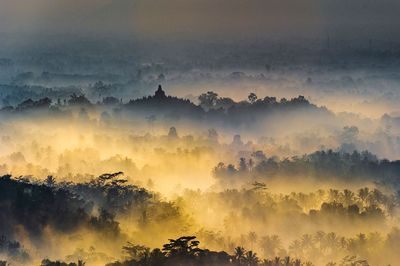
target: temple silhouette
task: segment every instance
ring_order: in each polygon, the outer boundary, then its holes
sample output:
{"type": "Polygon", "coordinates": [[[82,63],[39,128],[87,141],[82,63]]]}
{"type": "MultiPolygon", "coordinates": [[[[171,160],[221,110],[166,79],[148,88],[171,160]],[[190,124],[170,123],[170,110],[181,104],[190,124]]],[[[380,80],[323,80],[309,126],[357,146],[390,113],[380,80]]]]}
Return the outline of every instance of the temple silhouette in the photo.
{"type": "Polygon", "coordinates": [[[160,99],[165,98],[166,98],[166,95],[164,90],[163,90],[161,85],[158,85],[158,88],[155,93],[154,98],[160,99]]]}
{"type": "Polygon", "coordinates": [[[203,117],[205,113],[201,107],[196,105],[188,100],[172,96],[167,96],[161,85],[158,85],[158,87],[154,94],[154,95],[149,96],[138,99],[131,100],[125,107],[129,110],[133,111],[137,113],[144,113],[147,115],[157,115],[175,120],[184,117],[192,119],[199,119],[203,117]]]}

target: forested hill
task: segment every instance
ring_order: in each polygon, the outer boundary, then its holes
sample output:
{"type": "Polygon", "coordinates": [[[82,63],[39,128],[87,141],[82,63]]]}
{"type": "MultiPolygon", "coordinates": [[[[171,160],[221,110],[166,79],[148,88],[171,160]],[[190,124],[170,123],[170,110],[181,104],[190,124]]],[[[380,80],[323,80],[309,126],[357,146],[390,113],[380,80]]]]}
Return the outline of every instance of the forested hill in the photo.
{"type": "Polygon", "coordinates": [[[314,115],[314,120],[323,117],[326,119],[331,119],[335,116],[324,107],[319,107],[307,100],[304,96],[300,96],[290,99],[283,98],[279,100],[275,97],[267,97],[260,98],[252,92],[248,97],[248,99],[237,102],[230,98],[217,96],[219,95],[211,91],[201,94],[198,98],[198,105],[187,99],[180,98],[166,95],[166,94],[160,85],[154,95],[132,100],[126,103],[122,100],[111,96],[105,97],[100,101],[94,103],[83,94],[79,94],[73,93],[66,98],[64,94],[59,97],[31,98],[26,99],[15,105],[4,106],[0,111],[2,115],[23,113],[48,112],[53,115],[58,114],[63,114],[68,115],[70,110],[76,108],[80,108],[86,110],[92,110],[97,108],[109,110],[109,112],[118,113],[124,112],[130,115],[137,115],[147,119],[163,119],[172,120],[187,119],[197,121],[222,122],[227,125],[254,124],[275,115],[289,115],[304,114],[314,115]]]}

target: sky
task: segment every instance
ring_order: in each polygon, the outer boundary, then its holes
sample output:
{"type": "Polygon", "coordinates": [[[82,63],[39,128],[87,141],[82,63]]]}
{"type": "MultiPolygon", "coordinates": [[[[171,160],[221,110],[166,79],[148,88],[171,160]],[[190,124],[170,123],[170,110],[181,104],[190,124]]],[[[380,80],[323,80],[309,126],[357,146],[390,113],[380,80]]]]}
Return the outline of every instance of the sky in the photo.
{"type": "Polygon", "coordinates": [[[374,39],[397,40],[400,27],[400,20],[398,15],[400,10],[400,1],[396,0],[79,0],[0,0],[0,32],[4,33],[21,35],[60,34],[77,34],[111,37],[115,36],[147,38],[155,38],[159,37],[175,39],[229,39],[288,38],[294,37],[311,38],[323,38],[328,35],[339,38],[369,38],[374,39]]]}

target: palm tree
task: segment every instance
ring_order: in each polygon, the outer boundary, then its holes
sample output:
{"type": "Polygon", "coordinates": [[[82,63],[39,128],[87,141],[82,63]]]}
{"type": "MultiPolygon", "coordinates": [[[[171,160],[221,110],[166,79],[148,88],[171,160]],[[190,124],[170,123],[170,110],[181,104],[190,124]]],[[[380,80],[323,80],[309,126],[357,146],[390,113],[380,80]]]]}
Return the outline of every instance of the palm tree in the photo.
{"type": "Polygon", "coordinates": [[[358,196],[361,200],[364,205],[365,205],[366,199],[368,198],[369,192],[369,188],[365,187],[367,188],[362,188],[358,190],[358,196]]]}
{"type": "Polygon", "coordinates": [[[301,260],[297,259],[293,262],[293,266],[301,266],[301,260]]]}
{"type": "Polygon", "coordinates": [[[304,251],[304,249],[307,249],[308,250],[313,248],[314,246],[313,239],[311,235],[309,234],[304,234],[301,239],[301,245],[304,251]]]}
{"type": "Polygon", "coordinates": [[[290,261],[291,263],[290,256],[286,256],[283,260],[284,266],[290,266],[290,261]]]}
{"type": "Polygon", "coordinates": [[[354,193],[351,191],[347,189],[344,189],[343,194],[343,202],[345,206],[348,206],[352,204],[354,200],[354,193]]]}
{"type": "Polygon", "coordinates": [[[332,201],[337,201],[338,199],[339,194],[339,190],[335,189],[330,189],[329,192],[329,199],[332,203],[332,201]]]}
{"type": "Polygon", "coordinates": [[[385,195],[379,190],[378,189],[374,189],[371,193],[370,201],[370,205],[374,204],[377,205],[380,203],[384,203],[383,202],[385,198],[385,195]]]}
{"type": "Polygon", "coordinates": [[[279,266],[281,261],[280,257],[275,257],[274,261],[274,265],[277,266],[279,266]]]}
{"type": "Polygon", "coordinates": [[[276,235],[271,235],[273,236],[264,236],[260,241],[260,243],[264,253],[264,257],[274,257],[279,249],[281,249],[282,245],[280,238],[276,235]]]}
{"type": "Polygon", "coordinates": [[[236,260],[238,263],[238,265],[240,265],[242,260],[244,259],[244,257],[246,250],[242,247],[239,246],[235,248],[234,256],[236,260]]]}
{"type": "Polygon", "coordinates": [[[257,256],[257,254],[250,250],[251,251],[246,252],[245,257],[244,255],[244,260],[247,266],[255,266],[257,265],[259,260],[257,256]]]}
{"type": "Polygon", "coordinates": [[[327,247],[331,249],[331,252],[335,252],[338,247],[340,247],[340,243],[338,238],[336,234],[333,232],[326,234],[326,240],[325,242],[327,247]]]}
{"type": "Polygon", "coordinates": [[[289,250],[291,254],[292,254],[296,257],[301,257],[302,253],[303,253],[302,246],[301,242],[299,240],[295,240],[295,242],[294,240],[290,246],[289,245],[289,250]]]}
{"type": "Polygon", "coordinates": [[[315,234],[314,239],[314,243],[318,245],[320,250],[323,251],[327,248],[326,247],[324,244],[325,236],[326,236],[325,232],[321,231],[319,231],[315,234]]]}
{"type": "Polygon", "coordinates": [[[53,187],[54,186],[56,182],[55,178],[51,175],[49,175],[48,177],[47,175],[46,181],[46,185],[50,187],[53,187]]]}
{"type": "Polygon", "coordinates": [[[127,245],[123,246],[123,251],[132,259],[140,259],[144,256],[149,252],[149,248],[146,247],[141,245],[137,245],[130,242],[127,242],[127,245]]]}

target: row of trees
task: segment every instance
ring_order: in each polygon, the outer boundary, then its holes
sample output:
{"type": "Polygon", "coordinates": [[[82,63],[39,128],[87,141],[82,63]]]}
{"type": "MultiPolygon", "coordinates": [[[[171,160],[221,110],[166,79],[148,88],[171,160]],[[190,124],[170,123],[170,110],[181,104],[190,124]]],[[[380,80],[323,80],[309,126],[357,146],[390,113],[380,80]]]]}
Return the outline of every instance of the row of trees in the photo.
{"type": "Polygon", "coordinates": [[[130,243],[127,246],[123,247],[129,258],[122,262],[118,262],[107,264],[107,266],[131,266],[136,265],[163,266],[182,266],[186,265],[191,266],[203,265],[214,266],[232,265],[253,266],[263,265],[290,266],[313,265],[310,263],[303,263],[298,259],[293,259],[289,257],[282,258],[275,258],[274,260],[260,259],[257,254],[250,250],[248,251],[242,247],[236,247],[232,255],[224,251],[211,251],[207,249],[203,249],[199,247],[200,242],[196,238],[195,236],[185,236],[177,239],[170,239],[168,243],[163,245],[162,249],[155,249],[151,250],[143,246],[138,245],[134,245],[130,243]]]}
{"type": "MultiPolygon", "coordinates": [[[[168,243],[163,245],[162,249],[156,248],[152,250],[146,246],[129,243],[122,248],[127,256],[125,260],[106,264],[106,266],[193,266],[222,266],[226,265],[237,266],[310,266],[314,265],[312,262],[286,256],[282,257],[277,256],[266,259],[261,259],[253,250],[247,250],[241,246],[235,247],[231,254],[224,251],[213,251],[199,247],[200,242],[193,236],[184,236],[177,239],[170,239],[168,243]]],[[[304,257],[300,250],[306,250],[308,255],[315,257],[326,253],[327,251],[333,254],[348,245],[355,247],[361,246],[368,242],[373,240],[361,234],[355,238],[350,239],[340,238],[333,233],[326,234],[322,232],[318,232],[315,236],[305,235],[299,240],[294,241],[290,248],[296,248],[298,255],[304,257]]],[[[337,262],[332,261],[325,264],[317,264],[331,266],[335,265],[342,266],[365,266],[369,265],[367,261],[359,256],[354,255],[341,257],[337,262]]],[[[86,263],[79,260],[78,263],[67,263],[59,261],[51,261],[46,259],[42,261],[41,266],[82,266],[86,263]]],[[[277,249],[280,244],[274,245],[265,248],[277,249]]],[[[276,241],[280,241],[276,236],[272,236],[276,241]]],[[[267,240],[263,239],[262,241],[270,241],[271,239],[267,240]]],[[[335,258],[339,256],[332,256],[335,258]]]]}
{"type": "Polygon", "coordinates": [[[65,100],[58,99],[54,105],[50,97],[44,97],[37,100],[27,99],[15,106],[8,105],[1,110],[5,113],[19,113],[20,111],[51,110],[51,114],[68,115],[68,107],[73,107],[88,108],[96,106],[107,106],[130,113],[141,114],[145,116],[159,116],[169,120],[177,120],[184,118],[195,120],[206,120],[210,122],[218,121],[234,125],[237,123],[243,124],[250,123],[254,123],[263,119],[268,115],[273,115],[276,111],[283,112],[288,112],[302,110],[315,111],[319,114],[326,115],[333,118],[333,114],[326,110],[326,108],[320,108],[306,100],[304,96],[300,96],[288,100],[284,98],[279,101],[274,97],[267,97],[260,99],[253,93],[249,95],[248,101],[244,101],[236,102],[230,98],[220,97],[215,92],[208,92],[200,95],[198,105],[186,99],[171,96],[167,96],[160,86],[155,95],[131,100],[125,104],[119,99],[111,96],[103,97],[102,101],[93,104],[84,94],[73,93],[65,100]]]}
{"type": "Polygon", "coordinates": [[[375,181],[393,185],[397,188],[400,184],[400,161],[379,160],[376,156],[367,151],[360,152],[356,151],[349,153],[329,150],[327,151],[318,151],[311,154],[289,158],[279,159],[275,157],[268,157],[261,151],[257,151],[252,154],[250,158],[240,158],[237,165],[231,164],[219,163],[214,169],[213,174],[221,183],[226,185],[238,183],[245,183],[253,179],[265,180],[276,176],[293,178],[304,177],[316,177],[327,181],[332,180],[345,180],[354,181],[358,180],[365,181],[375,181]]]}
{"type": "Polygon", "coordinates": [[[188,190],[181,198],[183,206],[189,206],[200,224],[204,223],[205,229],[195,233],[207,247],[214,249],[232,250],[236,246],[243,246],[256,252],[265,258],[292,256],[313,261],[320,259],[325,263],[338,260],[337,254],[343,257],[348,254],[352,254],[377,260],[381,256],[372,252],[375,248],[385,246],[381,252],[388,251],[392,256],[396,254],[390,247],[397,234],[395,230],[388,237],[383,234],[363,235],[368,239],[372,239],[365,246],[356,247],[360,241],[342,236],[355,235],[361,232],[382,231],[390,230],[391,220],[396,219],[399,208],[399,200],[396,194],[384,193],[377,189],[363,188],[355,192],[351,190],[321,189],[314,192],[296,192],[285,194],[271,192],[265,184],[256,181],[250,188],[242,189],[229,189],[218,192],[203,192],[188,190]],[[221,225],[214,231],[206,230],[207,225],[214,226],[221,225]],[[372,243],[377,239],[381,239],[376,246],[372,243]],[[306,247],[305,243],[310,243],[310,237],[313,243],[306,247]],[[328,243],[332,243],[332,248],[327,248],[328,243]],[[318,239],[323,242],[314,242],[318,239]],[[388,243],[383,245],[381,241],[388,243]]]}
{"type": "Polygon", "coordinates": [[[308,105],[311,103],[303,96],[299,96],[295,98],[289,99],[283,98],[279,101],[274,97],[267,96],[263,98],[259,98],[255,93],[250,93],[247,98],[247,101],[245,100],[238,102],[236,102],[230,98],[226,97],[221,97],[216,93],[212,91],[210,91],[201,94],[198,98],[201,107],[206,110],[215,110],[222,109],[227,110],[232,107],[237,106],[235,107],[251,106],[260,108],[261,107],[269,107],[281,105],[308,105]]]}
{"type": "MultiPolygon", "coordinates": [[[[195,266],[201,266],[205,265],[212,266],[222,265],[245,266],[310,266],[315,265],[303,258],[313,259],[318,265],[337,266],[369,266],[367,259],[362,259],[370,256],[375,265],[385,265],[396,258],[392,256],[385,259],[372,256],[381,253],[394,254],[400,240],[400,229],[395,229],[384,238],[378,233],[372,233],[368,235],[360,234],[352,238],[341,237],[333,233],[317,232],[313,235],[306,234],[291,243],[289,249],[294,258],[283,254],[282,241],[277,235],[265,236],[258,241],[263,244],[264,259],[260,258],[258,254],[241,246],[234,247],[231,254],[224,251],[213,251],[199,247],[200,243],[195,236],[184,236],[177,239],[170,239],[168,243],[163,245],[162,249],[157,248],[151,249],[143,245],[133,244],[129,242],[122,248],[126,256],[125,260],[106,264],[106,266],[195,266]],[[327,263],[320,262],[322,257],[331,261],[327,263]],[[354,255],[341,256],[347,252],[354,255]]],[[[54,261],[45,258],[40,266],[83,266],[87,264],[83,261],[71,262],[54,261]]],[[[0,266],[8,266],[7,261],[0,261],[0,266]]]]}

